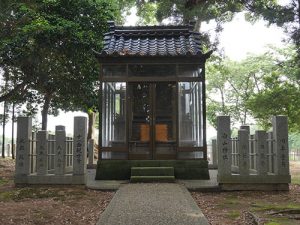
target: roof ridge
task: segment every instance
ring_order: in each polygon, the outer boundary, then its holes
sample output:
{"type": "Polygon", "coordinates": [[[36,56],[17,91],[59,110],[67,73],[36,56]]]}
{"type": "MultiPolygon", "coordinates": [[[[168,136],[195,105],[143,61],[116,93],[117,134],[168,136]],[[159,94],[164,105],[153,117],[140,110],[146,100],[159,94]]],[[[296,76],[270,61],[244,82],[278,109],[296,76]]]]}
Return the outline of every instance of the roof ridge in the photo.
{"type": "Polygon", "coordinates": [[[177,24],[161,25],[163,24],[157,25],[146,25],[134,26],[130,26],[116,25],[114,21],[108,21],[108,25],[110,29],[110,31],[119,30],[124,30],[128,29],[133,30],[154,29],[159,29],[163,30],[168,29],[186,29],[192,31],[194,30],[195,21],[190,21],[189,24],[177,24]]]}
{"type": "Polygon", "coordinates": [[[174,56],[202,56],[200,33],[192,30],[193,24],[185,25],[172,25],[164,26],[160,25],[150,26],[116,26],[114,22],[108,22],[110,30],[104,35],[104,47],[101,53],[102,56],[174,56]]]}

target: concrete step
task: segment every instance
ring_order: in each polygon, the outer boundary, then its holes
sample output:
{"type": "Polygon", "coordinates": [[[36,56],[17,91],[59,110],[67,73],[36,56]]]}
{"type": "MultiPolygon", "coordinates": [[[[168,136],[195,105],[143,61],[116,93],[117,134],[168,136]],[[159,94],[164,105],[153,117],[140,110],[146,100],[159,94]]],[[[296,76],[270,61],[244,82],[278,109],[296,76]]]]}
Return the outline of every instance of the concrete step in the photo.
{"type": "Polygon", "coordinates": [[[131,167],[131,176],[174,176],[174,167],[131,167]]]}
{"type": "Polygon", "coordinates": [[[164,182],[171,183],[175,182],[175,177],[173,176],[131,176],[130,182],[131,181],[132,183],[145,182],[164,182]]]}

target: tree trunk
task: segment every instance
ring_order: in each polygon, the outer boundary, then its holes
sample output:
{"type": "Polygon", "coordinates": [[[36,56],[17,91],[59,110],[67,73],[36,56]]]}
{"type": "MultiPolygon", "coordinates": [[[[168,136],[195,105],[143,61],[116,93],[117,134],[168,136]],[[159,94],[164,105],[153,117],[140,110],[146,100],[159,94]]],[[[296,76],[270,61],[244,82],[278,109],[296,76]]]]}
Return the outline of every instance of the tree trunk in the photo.
{"type": "Polygon", "coordinates": [[[12,144],[11,149],[12,159],[15,159],[15,155],[14,142],[14,126],[15,122],[14,124],[15,120],[15,103],[13,103],[12,108],[12,135],[11,146],[12,144]]]}
{"type": "Polygon", "coordinates": [[[94,132],[94,127],[96,115],[94,112],[90,111],[88,113],[88,131],[87,138],[88,140],[93,138],[94,132]]]}
{"type": "Polygon", "coordinates": [[[4,102],[4,106],[3,109],[4,107],[3,118],[3,126],[2,141],[2,158],[5,158],[5,133],[6,117],[6,102],[4,102]]]}
{"type": "Polygon", "coordinates": [[[51,94],[47,93],[46,93],[44,97],[44,103],[43,108],[41,113],[42,115],[42,130],[47,130],[48,111],[49,111],[51,99],[51,94]]]}
{"type": "Polygon", "coordinates": [[[223,90],[221,88],[219,89],[221,94],[222,108],[223,113],[225,113],[225,99],[223,90]]]}
{"type": "Polygon", "coordinates": [[[242,125],[245,125],[247,120],[247,110],[244,110],[243,122],[242,125]]]}

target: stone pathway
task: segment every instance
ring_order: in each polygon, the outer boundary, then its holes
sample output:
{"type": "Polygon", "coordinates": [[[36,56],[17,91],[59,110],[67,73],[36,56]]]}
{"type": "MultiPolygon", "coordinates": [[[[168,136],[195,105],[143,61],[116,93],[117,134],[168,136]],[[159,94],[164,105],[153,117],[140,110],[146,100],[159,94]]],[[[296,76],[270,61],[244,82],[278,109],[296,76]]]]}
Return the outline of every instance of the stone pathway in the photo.
{"type": "Polygon", "coordinates": [[[208,225],[208,222],[185,187],[179,184],[163,183],[155,184],[157,183],[151,183],[147,184],[128,184],[124,185],[118,190],[110,203],[99,219],[97,225],[208,225]]]}

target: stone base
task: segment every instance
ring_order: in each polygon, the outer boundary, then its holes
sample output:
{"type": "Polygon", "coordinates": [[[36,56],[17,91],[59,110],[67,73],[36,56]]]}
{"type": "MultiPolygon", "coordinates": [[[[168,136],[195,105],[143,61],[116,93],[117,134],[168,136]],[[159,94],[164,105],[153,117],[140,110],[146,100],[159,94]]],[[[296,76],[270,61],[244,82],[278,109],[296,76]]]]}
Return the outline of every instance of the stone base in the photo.
{"type": "Polygon", "coordinates": [[[210,169],[218,169],[218,165],[214,164],[209,164],[208,167],[210,169]]]}
{"type": "Polygon", "coordinates": [[[30,174],[32,175],[24,176],[15,176],[14,180],[15,184],[49,184],[53,185],[60,184],[66,185],[64,184],[82,185],[86,184],[87,176],[88,175],[71,175],[73,174],[60,175],[62,176],[50,174],[42,176],[40,175],[30,174]]]}
{"type": "Polygon", "coordinates": [[[207,180],[209,179],[208,162],[205,160],[100,160],[97,164],[96,180],[129,180],[131,175],[131,167],[174,167],[175,179],[192,179],[207,180]]]}
{"type": "Polygon", "coordinates": [[[284,184],[291,183],[291,176],[289,175],[263,175],[254,175],[245,176],[236,174],[228,175],[224,175],[220,176],[218,173],[217,179],[218,183],[229,184],[284,184]]]}
{"type": "Polygon", "coordinates": [[[96,169],[97,168],[97,164],[87,164],[87,169],[96,169]]]}
{"type": "Polygon", "coordinates": [[[289,191],[289,184],[254,184],[256,183],[248,184],[240,184],[236,183],[232,184],[228,183],[224,184],[220,183],[219,185],[221,190],[224,191],[289,191]]]}
{"type": "Polygon", "coordinates": [[[259,190],[264,191],[288,191],[289,189],[289,184],[291,181],[291,176],[289,175],[276,175],[272,174],[266,175],[256,175],[242,176],[237,174],[234,174],[230,175],[224,175],[220,176],[220,175],[217,176],[217,180],[222,191],[257,191],[259,190]]]}

